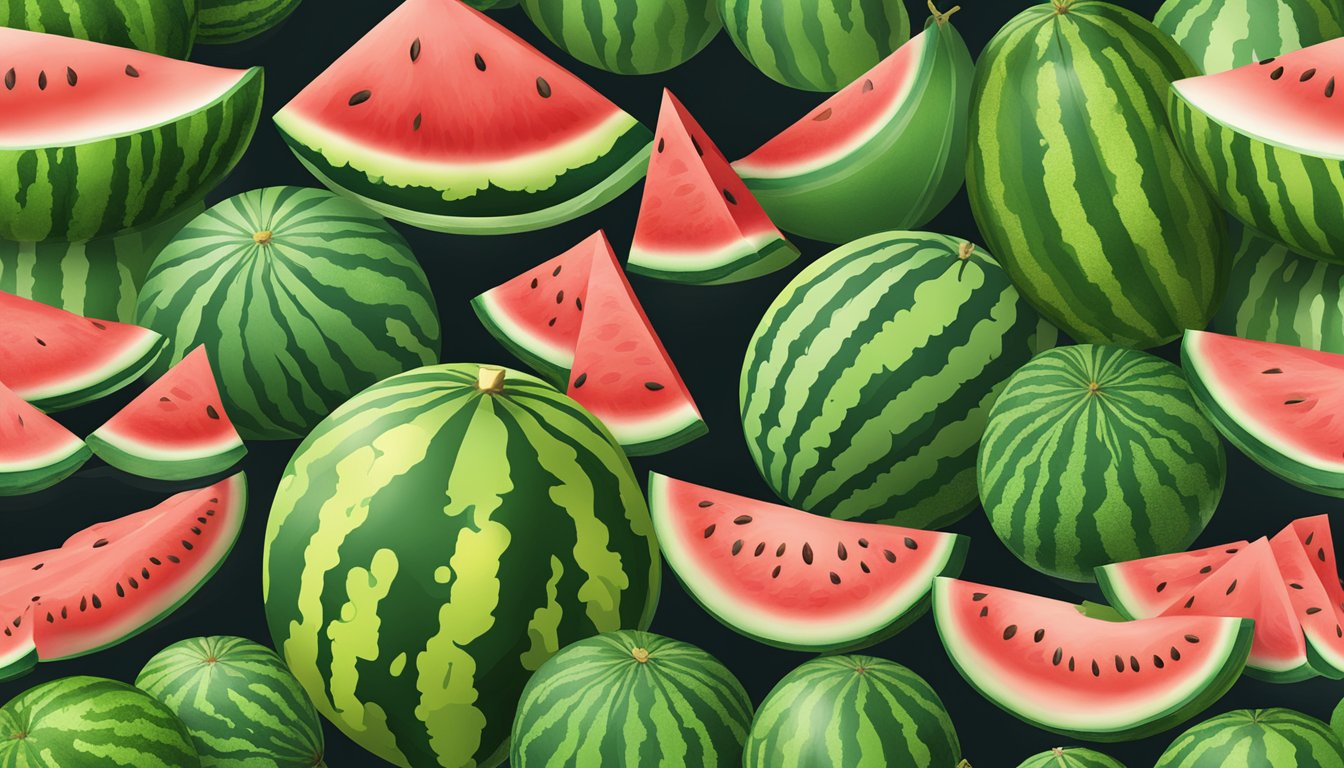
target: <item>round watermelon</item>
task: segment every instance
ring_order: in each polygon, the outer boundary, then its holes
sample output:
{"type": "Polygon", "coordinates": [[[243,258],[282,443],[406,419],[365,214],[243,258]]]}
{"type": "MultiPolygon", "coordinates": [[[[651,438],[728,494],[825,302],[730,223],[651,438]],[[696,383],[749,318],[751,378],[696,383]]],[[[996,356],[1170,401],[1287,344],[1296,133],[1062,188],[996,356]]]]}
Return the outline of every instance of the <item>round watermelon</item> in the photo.
{"type": "Polygon", "coordinates": [[[1324,768],[1344,765],[1344,747],[1337,736],[1320,720],[1289,709],[1273,708],[1232,711],[1207,720],[1181,734],[1159,758],[1154,768],[1225,768],[1236,765],[1252,765],[1256,768],[1324,768]]]}
{"type": "Polygon", "coordinates": [[[199,0],[200,6],[198,41],[205,44],[225,44],[239,42],[251,38],[276,26],[286,19],[299,5],[300,0],[199,0]]]}
{"type": "Polygon", "coordinates": [[[746,58],[767,76],[790,87],[814,91],[836,91],[860,76],[898,48],[910,37],[910,21],[902,0],[717,0],[720,17],[730,37],[746,58]]]}
{"type": "Polygon", "coordinates": [[[531,375],[469,363],[425,367],[387,379],[355,396],[319,425],[299,447],[280,481],[265,536],[263,587],[267,619],[276,646],[322,714],[364,748],[397,765],[494,766],[505,758],[514,711],[529,676],[561,646],[602,632],[647,627],[655,607],[661,568],[648,510],[629,462],[606,428],[575,402],[531,375]]]}
{"type": "Polygon", "coordinates": [[[1226,459],[1219,435],[1199,409],[1179,367],[1147,353],[1111,346],[1079,345],[1050,350],[1036,357],[1012,377],[990,414],[977,462],[980,497],[997,536],[1026,564],[1049,575],[1076,581],[1093,581],[1095,566],[1185,550],[1203,530],[1217,507],[1226,478],[1226,459]]]}
{"type": "Polygon", "coordinates": [[[1122,763],[1104,754],[1085,748],[1069,747],[1065,748],[1058,747],[1031,757],[1022,762],[1017,768],[1126,768],[1122,763]]]}
{"type": "Polygon", "coordinates": [[[740,385],[741,416],[749,449],[767,483],[792,506],[832,517],[931,529],[951,524],[976,506],[975,453],[992,404],[1007,378],[1036,353],[1055,344],[1057,332],[1022,300],[1005,273],[987,252],[965,241],[925,232],[888,232],[857,240],[830,253],[799,273],[768,309],[747,350],[740,385]]]}
{"type": "Polygon", "coordinates": [[[843,766],[847,768],[955,768],[962,759],[958,735],[938,695],[922,678],[904,666],[880,658],[852,656],[823,656],[806,662],[785,676],[768,695],[759,708],[747,740],[743,768],[810,768],[814,766],[843,766]]]}
{"type": "Polygon", "coordinates": [[[714,0],[540,0],[522,0],[522,6],[531,20],[551,41],[584,63],[621,74],[646,74],[664,71],[682,64],[703,49],[722,27],[714,0]]]}
{"type": "Polygon", "coordinates": [[[268,648],[240,637],[195,637],[171,645],[152,657],[136,678],[135,685],[164,703],[185,724],[204,764],[218,768],[246,768],[260,764],[277,768],[324,768],[321,723],[311,701],[278,656],[268,648]]]}
{"type": "Polygon", "coordinates": [[[509,766],[519,768],[564,765],[727,768],[740,767],[744,741],[751,724],[752,702],[739,682],[718,660],[693,645],[642,631],[619,631],[582,640],[565,647],[537,670],[522,694],[512,732],[509,766]]]}
{"type": "Polygon", "coordinates": [[[29,689],[0,707],[0,765],[18,767],[79,768],[86,766],[170,766],[174,768],[199,768],[202,764],[184,724],[160,702],[136,688],[117,681],[94,677],[80,676],[57,679],[29,689]]]}
{"type": "Polygon", "coordinates": [[[198,0],[28,0],[0,0],[0,26],[74,37],[186,60],[190,54],[197,31],[198,0]]]}
{"type": "Polygon", "coordinates": [[[198,345],[204,344],[216,368],[225,408],[244,439],[289,439],[302,437],[332,409],[358,391],[390,375],[436,361],[440,350],[440,329],[436,306],[427,279],[405,240],[382,219],[361,206],[322,190],[275,186],[245,193],[221,202],[187,225],[154,262],[138,301],[138,322],[171,338],[171,345],[150,370],[160,376],[198,345]]]}

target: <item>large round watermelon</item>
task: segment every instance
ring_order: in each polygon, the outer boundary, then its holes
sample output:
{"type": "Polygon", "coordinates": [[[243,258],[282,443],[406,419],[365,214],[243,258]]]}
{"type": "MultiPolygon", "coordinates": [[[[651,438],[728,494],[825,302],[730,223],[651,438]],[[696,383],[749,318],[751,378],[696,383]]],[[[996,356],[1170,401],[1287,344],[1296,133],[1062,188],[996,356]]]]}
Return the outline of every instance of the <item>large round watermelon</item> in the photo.
{"type": "Polygon", "coordinates": [[[1219,435],[1199,409],[1179,367],[1152,355],[1119,347],[1080,345],[1050,350],[1036,357],[1011,378],[992,410],[979,453],[979,494],[996,533],[1021,560],[1046,574],[1077,581],[1093,581],[1095,566],[1186,550],[1210,520],[1222,495],[1227,464],[1219,435]]]}
{"type": "Polygon", "coordinates": [[[199,0],[200,6],[198,41],[207,44],[223,44],[239,42],[251,38],[276,26],[286,19],[297,7],[301,0],[199,0]]]}
{"type": "Polygon", "coordinates": [[[322,758],[324,747],[321,723],[310,699],[274,651],[242,637],[195,637],[171,645],[152,657],[136,678],[135,685],[164,703],[184,723],[204,764],[216,768],[245,768],[264,765],[270,768],[326,768],[322,758]]]}
{"type": "Polygon", "coordinates": [[[57,679],[29,689],[0,707],[0,765],[24,768],[85,768],[95,766],[170,766],[174,768],[198,768],[202,765],[185,726],[160,702],[136,688],[117,681],[94,677],[80,676],[57,679]]]}
{"type": "Polygon", "coordinates": [[[197,30],[198,0],[34,0],[0,0],[0,26],[17,28],[78,38],[184,59],[190,54],[197,30]]]}
{"type": "Polygon", "coordinates": [[[187,225],[154,262],[138,303],[139,324],[161,331],[172,343],[150,371],[159,376],[198,345],[205,344],[215,365],[225,407],[244,439],[288,439],[301,437],[331,410],[352,395],[382,378],[438,360],[441,329],[428,281],[405,240],[381,218],[357,204],[322,190],[275,186],[245,193],[221,202],[187,225]]]}
{"type": "Polygon", "coordinates": [[[811,768],[815,766],[843,766],[847,768],[887,768],[898,766],[916,768],[955,768],[961,760],[961,749],[956,731],[938,695],[921,677],[900,664],[868,656],[829,656],[809,660],[782,678],[759,707],[747,741],[743,768],[811,768]]]}
{"type": "Polygon", "coordinates": [[[626,74],[646,74],[664,71],[682,64],[703,49],[722,27],[714,0],[530,0],[522,0],[522,6],[529,17],[550,40],[584,63],[614,72],[626,74]]]}
{"type": "Polygon", "coordinates": [[[1239,764],[1258,768],[1333,768],[1344,764],[1344,747],[1337,736],[1320,720],[1289,709],[1274,708],[1232,711],[1205,721],[1181,734],[1159,758],[1154,768],[1228,768],[1239,764]]]}
{"type": "Polygon", "coordinates": [[[741,414],[748,447],[767,483],[792,506],[833,517],[929,528],[951,524],[976,506],[975,454],[992,403],[1008,377],[1036,353],[1055,344],[1056,331],[1023,301],[993,257],[969,243],[941,235],[916,232],[890,232],[859,239],[830,253],[797,275],[768,309],[746,353],[741,380],[741,414]]]}
{"type": "Polygon", "coordinates": [[[1072,747],[1064,748],[1058,747],[1031,757],[1021,763],[1017,768],[1126,768],[1122,763],[1104,754],[1089,749],[1072,747]]]}
{"type": "Polygon", "coordinates": [[[1192,58],[1201,71],[1208,73],[1223,71],[1272,57],[1344,35],[1340,13],[1344,10],[1337,0],[1223,0],[1213,3],[1202,0],[1166,0],[1153,18],[1156,26],[1169,34],[1192,58]]]}
{"type": "Polygon", "coordinates": [[[738,768],[752,716],[752,702],[739,682],[717,659],[693,645],[639,630],[608,633],[571,644],[545,662],[531,679],[521,696],[511,738],[510,765],[514,768],[539,768],[559,765],[726,768],[738,768]]]}
{"type": "Polygon", "coordinates": [[[276,646],[321,712],[362,747],[400,766],[494,766],[504,759],[516,705],[530,675],[559,648],[577,640],[614,629],[647,627],[656,603],[661,568],[647,508],[629,462],[606,428],[579,405],[537,378],[510,370],[457,364],[426,367],[384,380],[353,398],[320,424],[298,449],[279,484],[266,535],[263,582],[267,618],[276,646]]]}

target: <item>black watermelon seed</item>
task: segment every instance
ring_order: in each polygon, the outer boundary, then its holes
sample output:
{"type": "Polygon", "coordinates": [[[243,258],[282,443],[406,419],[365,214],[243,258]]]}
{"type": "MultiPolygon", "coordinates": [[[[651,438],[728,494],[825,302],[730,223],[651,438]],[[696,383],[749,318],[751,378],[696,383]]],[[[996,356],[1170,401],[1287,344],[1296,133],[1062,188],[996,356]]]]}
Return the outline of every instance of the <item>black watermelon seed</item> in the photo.
{"type": "Polygon", "coordinates": [[[201,535],[202,532],[200,528],[194,526],[190,529],[194,535],[201,535]]]}
{"type": "Polygon", "coordinates": [[[40,90],[45,90],[47,83],[47,77],[44,71],[40,71],[38,79],[38,86],[40,90]]]}
{"type": "Polygon", "coordinates": [[[696,139],[693,134],[691,137],[692,144],[698,155],[703,156],[704,152],[696,139]]]}
{"type": "Polygon", "coordinates": [[[1038,629],[1035,633],[1033,638],[1034,642],[1038,643],[1042,642],[1045,635],[1045,629],[1038,629]]]}
{"type": "Polygon", "coordinates": [[[583,386],[586,381],[587,376],[586,373],[581,373],[574,381],[574,387],[579,388],[583,386]]]}
{"type": "Polygon", "coordinates": [[[63,606],[60,611],[60,615],[62,619],[68,619],[68,614],[67,607],[63,606]]]}
{"type": "Polygon", "coordinates": [[[727,189],[723,189],[723,194],[726,200],[731,204],[736,205],[737,203],[735,196],[727,189]]]}
{"type": "Polygon", "coordinates": [[[563,264],[556,266],[552,273],[552,277],[558,277],[561,272],[563,268],[563,264]]]}
{"type": "Polygon", "coordinates": [[[883,549],[883,556],[888,562],[895,563],[897,559],[895,553],[888,549],[883,549]]]}
{"type": "Polygon", "coordinates": [[[1275,367],[1277,368],[1272,368],[1262,371],[1263,374],[1270,375],[1282,374],[1283,373],[1282,369],[1275,367]]]}
{"type": "Polygon", "coordinates": [[[125,591],[120,582],[117,582],[115,586],[115,590],[118,597],[125,598],[125,591]]]}
{"type": "Polygon", "coordinates": [[[871,573],[871,569],[867,566],[865,562],[861,561],[859,563],[861,570],[865,573],[871,573]]]}
{"type": "Polygon", "coordinates": [[[1344,638],[1344,628],[1337,624],[1336,629],[1337,637],[1344,638]]]}
{"type": "Polygon", "coordinates": [[[1114,659],[1117,672],[1123,672],[1125,667],[1124,661],[1120,655],[1115,655],[1114,659]]]}
{"type": "Polygon", "coordinates": [[[351,95],[348,101],[348,106],[356,106],[368,101],[371,97],[371,90],[361,90],[351,95]]]}
{"type": "Polygon", "coordinates": [[[1318,559],[1322,562],[1326,562],[1326,554],[1324,548],[1319,548],[1317,555],[1318,559]]]}
{"type": "Polygon", "coordinates": [[[1301,399],[1292,399],[1284,401],[1284,405],[1293,405],[1300,404],[1305,401],[1301,399]]]}
{"type": "Polygon", "coordinates": [[[1160,582],[1156,587],[1156,592],[1161,593],[1166,587],[1168,582],[1160,582]]]}
{"type": "Polygon", "coordinates": [[[754,551],[754,556],[758,557],[762,555],[765,549],[765,543],[761,541],[757,546],[754,551]]]}
{"type": "Polygon", "coordinates": [[[476,68],[480,71],[486,71],[486,64],[482,56],[478,52],[474,57],[474,61],[476,68]]]}
{"type": "Polygon", "coordinates": [[[1335,78],[1332,76],[1327,83],[1324,93],[1327,98],[1333,97],[1335,90],[1335,78]]]}
{"type": "Polygon", "coordinates": [[[743,541],[740,539],[736,540],[732,546],[731,551],[732,555],[735,556],[739,554],[743,547],[743,541]]]}
{"type": "Polygon", "coordinates": [[[182,539],[181,543],[184,549],[188,551],[192,550],[195,547],[188,541],[182,539]]]}
{"type": "Polygon", "coordinates": [[[1200,640],[1198,636],[1192,634],[1188,634],[1184,636],[1185,641],[1192,644],[1196,644],[1200,642],[1200,640]]]}
{"type": "Polygon", "coordinates": [[[107,545],[110,542],[106,539],[98,539],[92,544],[92,548],[100,548],[107,545]]]}
{"type": "Polygon", "coordinates": [[[656,382],[650,381],[644,383],[645,388],[651,391],[659,391],[665,388],[663,384],[656,382]]]}
{"type": "Polygon", "coordinates": [[[828,119],[832,116],[832,109],[828,107],[817,114],[812,118],[815,121],[824,121],[828,119]]]}
{"type": "Polygon", "coordinates": [[[553,327],[556,323],[558,318],[554,317],[553,317],[548,320],[548,327],[553,327]]]}
{"type": "Polygon", "coordinates": [[[46,620],[50,623],[54,623],[54,617],[52,613],[47,611],[46,616],[46,620]]]}
{"type": "Polygon", "coordinates": [[[102,603],[99,597],[94,593],[91,597],[91,602],[94,609],[99,609],[102,607],[102,603]]]}
{"type": "Polygon", "coordinates": [[[540,96],[544,98],[549,98],[552,94],[551,88],[548,82],[542,77],[537,77],[536,82],[536,87],[540,96]]]}
{"type": "Polygon", "coordinates": [[[1230,584],[1226,590],[1226,594],[1229,595],[1235,590],[1238,582],[1235,578],[1230,584]]]}
{"type": "Polygon", "coordinates": [[[417,131],[421,128],[422,124],[422,113],[418,113],[413,120],[413,130],[417,131]]]}
{"type": "Polygon", "coordinates": [[[1236,554],[1239,550],[1236,548],[1230,548],[1224,551],[1228,554],[1236,554]]]}
{"type": "Polygon", "coordinates": [[[848,555],[847,550],[843,542],[837,543],[837,554],[838,558],[842,561],[846,560],[848,555]]]}
{"type": "Polygon", "coordinates": [[[33,571],[40,570],[44,565],[44,563],[38,563],[37,565],[33,566],[31,570],[35,570],[33,571]]]}
{"type": "Polygon", "coordinates": [[[1212,567],[1207,565],[1200,569],[1200,574],[1206,574],[1212,572],[1212,567]]]}
{"type": "Polygon", "coordinates": [[[170,563],[176,564],[180,564],[180,560],[177,556],[173,555],[168,555],[167,558],[170,563]]]}
{"type": "Polygon", "coordinates": [[[665,140],[661,137],[658,142],[657,149],[657,153],[663,153],[665,146],[665,140]]]}
{"type": "Polygon", "coordinates": [[[564,292],[565,291],[561,290],[557,292],[555,299],[557,304],[563,303],[564,297],[564,292]]]}
{"type": "Polygon", "coordinates": [[[1195,600],[1195,596],[1191,596],[1184,605],[1185,608],[1188,609],[1192,607],[1195,600]]]}
{"type": "Polygon", "coordinates": [[[132,66],[128,64],[125,68],[125,74],[133,78],[138,78],[139,76],[138,70],[137,70],[132,66]]]}
{"type": "Polygon", "coordinates": [[[706,508],[714,506],[714,502],[706,500],[703,500],[698,503],[698,508],[706,508]]]}
{"type": "Polygon", "coordinates": [[[1092,662],[1092,671],[1095,677],[1100,677],[1100,669],[1098,664],[1094,659],[1092,662]]]}
{"type": "Polygon", "coordinates": [[[1266,65],[1275,61],[1275,57],[1270,57],[1260,61],[1259,64],[1266,65]]]}
{"type": "Polygon", "coordinates": [[[777,549],[775,555],[777,557],[782,557],[786,550],[786,544],[781,543],[777,549]]]}
{"type": "Polygon", "coordinates": [[[1062,648],[1057,648],[1054,653],[1052,659],[1053,665],[1058,666],[1061,662],[1063,657],[1062,648]]]}
{"type": "Polygon", "coordinates": [[[1284,68],[1281,66],[1273,70],[1270,75],[1271,79],[1276,81],[1281,78],[1284,72],[1284,68]]]}
{"type": "Polygon", "coordinates": [[[76,72],[71,67],[67,67],[66,78],[69,85],[73,88],[77,83],[78,77],[76,72]]]}
{"type": "Polygon", "coordinates": [[[8,90],[13,90],[16,84],[16,73],[15,69],[11,68],[5,73],[4,80],[5,85],[8,90]]]}
{"type": "Polygon", "coordinates": [[[1309,533],[1303,543],[1307,546],[1310,546],[1314,538],[1314,531],[1309,533]]]}
{"type": "Polygon", "coordinates": [[[530,288],[534,289],[538,287],[538,280],[535,278],[533,278],[530,284],[530,288]]]}
{"type": "Polygon", "coordinates": [[[781,571],[781,566],[776,565],[772,572],[772,578],[777,578],[781,571]]]}
{"type": "Polygon", "coordinates": [[[420,38],[416,38],[412,43],[409,50],[410,58],[412,62],[418,61],[421,51],[421,42],[420,38]]]}
{"type": "Polygon", "coordinates": [[[129,586],[133,589],[138,589],[139,584],[137,580],[133,577],[128,577],[128,582],[129,586]]]}
{"type": "Polygon", "coordinates": [[[987,616],[989,611],[987,606],[983,607],[979,615],[982,618],[987,616]]]}
{"type": "Polygon", "coordinates": [[[1299,79],[1300,82],[1306,82],[1311,79],[1315,75],[1317,70],[1315,68],[1311,68],[1302,73],[1299,79]]]}
{"type": "Polygon", "coordinates": [[[141,571],[141,575],[143,579],[148,580],[150,577],[150,571],[146,568],[142,567],[141,571]]]}
{"type": "Polygon", "coordinates": [[[1071,672],[1075,671],[1075,658],[1071,656],[1068,662],[1068,670],[1071,672]]]}
{"type": "Polygon", "coordinates": [[[857,544],[862,548],[869,548],[869,543],[866,538],[859,538],[857,544]]]}
{"type": "Polygon", "coordinates": [[[1297,590],[1302,590],[1304,589],[1303,585],[1293,582],[1289,583],[1290,588],[1297,590]]]}
{"type": "Polygon", "coordinates": [[[1313,615],[1321,612],[1323,610],[1318,607],[1310,607],[1305,610],[1306,615],[1313,615]]]}
{"type": "Polygon", "coordinates": [[[39,337],[34,337],[39,346],[46,347],[47,343],[43,339],[39,337]]]}
{"type": "Polygon", "coordinates": [[[1140,672],[1140,665],[1136,657],[1132,656],[1130,658],[1130,666],[1133,672],[1140,672]]]}
{"type": "Polygon", "coordinates": [[[1008,625],[1003,632],[1003,639],[1008,640],[1015,636],[1017,629],[1017,625],[1008,625]]]}
{"type": "Polygon", "coordinates": [[[1161,669],[1165,667],[1165,661],[1159,656],[1155,654],[1153,657],[1153,663],[1156,668],[1161,669]]]}
{"type": "Polygon", "coordinates": [[[733,520],[734,525],[742,525],[749,524],[752,520],[751,516],[745,515],[740,515],[733,520]]]}
{"type": "Polygon", "coordinates": [[[705,528],[704,533],[704,538],[710,538],[713,534],[716,528],[716,524],[712,524],[705,528]]]}
{"type": "Polygon", "coordinates": [[[829,577],[831,581],[834,585],[838,585],[841,583],[841,579],[839,575],[834,572],[830,572],[829,577]]]}
{"type": "Polygon", "coordinates": [[[862,88],[862,92],[866,93],[874,90],[874,85],[871,79],[866,79],[862,88]]]}
{"type": "Polygon", "coordinates": [[[813,552],[809,543],[804,543],[802,550],[802,558],[805,564],[810,565],[813,563],[813,552]]]}
{"type": "Polygon", "coordinates": [[[213,420],[219,420],[220,417],[218,411],[211,405],[206,405],[206,413],[208,417],[213,420]]]}
{"type": "Polygon", "coordinates": [[[81,595],[81,599],[79,609],[82,612],[86,611],[88,603],[87,601],[87,597],[81,595]]]}
{"type": "Polygon", "coordinates": [[[905,537],[904,542],[905,546],[909,549],[914,550],[918,550],[918,544],[913,538],[909,537],[905,537]]]}
{"type": "Polygon", "coordinates": [[[987,597],[987,593],[978,592],[972,594],[972,601],[978,601],[982,600],[987,597]]]}
{"type": "Polygon", "coordinates": [[[578,311],[583,311],[583,302],[581,297],[576,297],[575,302],[576,307],[578,311]]]}

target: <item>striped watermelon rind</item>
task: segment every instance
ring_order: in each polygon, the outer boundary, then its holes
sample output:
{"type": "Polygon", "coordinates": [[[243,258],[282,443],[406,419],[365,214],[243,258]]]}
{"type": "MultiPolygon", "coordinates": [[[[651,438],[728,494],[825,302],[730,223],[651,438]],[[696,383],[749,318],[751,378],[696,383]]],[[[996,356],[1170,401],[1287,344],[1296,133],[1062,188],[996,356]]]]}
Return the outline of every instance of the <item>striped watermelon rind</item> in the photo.
{"type": "Polygon", "coordinates": [[[693,645],[646,632],[618,630],[568,644],[536,671],[521,694],[511,736],[510,765],[516,768],[563,765],[682,765],[709,768],[731,768],[740,765],[742,749],[752,718],[753,704],[739,681],[719,660],[693,645]]]}
{"type": "Polygon", "coordinates": [[[1167,0],[1159,9],[1154,19],[1155,26],[1169,34],[1189,54],[1202,72],[1213,73],[1249,64],[1344,35],[1340,6],[1336,0],[1277,0],[1270,2],[1255,0],[1228,0],[1214,4],[1201,0],[1167,0]]]}
{"type": "Polygon", "coordinates": [[[180,59],[188,58],[197,32],[198,0],[100,0],[92,3],[79,0],[0,0],[0,26],[17,28],[84,39],[107,44],[131,48],[180,59]]]}
{"type": "Polygon", "coordinates": [[[197,0],[200,4],[199,21],[197,29],[197,42],[210,45],[235,43],[252,38],[278,25],[288,18],[302,0],[197,0]]]}
{"type": "MultiPolygon", "coordinates": [[[[0,381],[0,496],[21,495],[36,492],[51,487],[75,472],[90,458],[91,452],[86,444],[40,410],[24,401],[0,381]]],[[[5,668],[4,660],[0,658],[0,670],[5,668]]]]}
{"type": "Polygon", "coordinates": [[[1113,758],[1090,749],[1074,747],[1058,748],[1031,757],[1022,762],[1017,768],[1126,768],[1123,764],[1113,758]]]}
{"type": "Polygon", "coordinates": [[[1158,759],[1153,768],[1217,768],[1246,763],[1253,755],[1255,768],[1300,768],[1344,765],[1344,746],[1325,724],[1317,719],[1293,710],[1273,708],[1231,711],[1202,722],[1177,737],[1158,759]]]}
{"type": "Polygon", "coordinates": [[[722,26],[713,0],[603,0],[597,4],[584,0],[523,0],[522,7],[539,30],[556,45],[586,64],[620,74],[652,74],[676,67],[698,54],[718,33],[722,26]]]}

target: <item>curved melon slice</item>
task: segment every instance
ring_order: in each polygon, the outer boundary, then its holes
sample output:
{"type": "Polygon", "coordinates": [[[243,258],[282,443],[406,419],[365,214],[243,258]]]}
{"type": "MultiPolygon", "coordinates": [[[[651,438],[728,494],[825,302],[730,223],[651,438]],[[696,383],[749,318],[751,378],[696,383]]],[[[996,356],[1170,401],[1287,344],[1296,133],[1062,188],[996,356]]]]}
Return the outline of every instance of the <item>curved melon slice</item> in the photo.
{"type": "Polygon", "coordinates": [[[180,480],[201,477],[225,470],[237,462],[247,451],[225,411],[204,345],[191,352],[91,435],[87,442],[92,451],[110,465],[129,473],[162,480],[180,480]]]}
{"type": "Polygon", "coordinates": [[[1244,540],[1197,550],[1168,554],[1105,565],[1095,569],[1098,584],[1110,605],[1116,608],[1128,619],[1140,619],[1158,616],[1249,544],[1244,540]]]}
{"type": "Polygon", "coordinates": [[[1107,622],[1082,615],[1071,603],[942,577],[933,586],[934,619],[950,659],[967,681],[993,703],[1028,723],[1053,732],[1094,741],[1110,742],[1141,738],[1174,727],[1207,708],[1231,688],[1242,672],[1252,640],[1252,622],[1246,619],[1203,616],[1168,616],[1122,623],[1107,622]]]}
{"type": "MultiPolygon", "coordinates": [[[[1310,557],[1323,550],[1323,546],[1305,545],[1291,525],[1269,540],[1293,609],[1305,637],[1309,664],[1318,674],[1335,679],[1344,679],[1344,601],[1332,599],[1324,581],[1313,565],[1310,557]]],[[[1329,578],[1338,593],[1339,580],[1338,574],[1332,572],[1329,578]]]]}
{"type": "Polygon", "coordinates": [[[948,20],[950,13],[933,15],[920,34],[774,138],[732,165],[776,224],[787,231],[825,242],[841,243],[881,231],[919,228],[940,212],[963,185],[967,118],[974,65],[965,43],[948,20]]]}
{"type": "Polygon", "coordinates": [[[651,514],[665,558],[691,594],[711,615],[742,634],[779,647],[815,651],[860,649],[897,633],[925,612],[934,577],[960,573],[968,543],[964,537],[954,534],[838,520],[695,485],[652,472],[648,489],[651,514]]]}
{"type": "Polygon", "coordinates": [[[800,253],[779,231],[705,131],[670,91],[665,88],[641,205],[627,265],[629,272],[684,283],[717,284],[736,282],[776,271],[794,261],[800,253]]]}
{"type": "Polygon", "coordinates": [[[68,477],[86,462],[91,452],[82,441],[44,413],[18,396],[0,382],[0,496],[27,494],[48,488],[68,477]]]}
{"type": "Polygon", "coordinates": [[[37,302],[0,291],[0,379],[21,398],[48,412],[69,408],[97,399],[121,388],[146,370],[162,349],[165,340],[155,331],[127,324],[86,318],[37,302]]]}
{"type": "Polygon", "coordinates": [[[1199,331],[1188,331],[1182,343],[1182,362],[1197,401],[1223,435],[1254,461],[1281,478],[1316,493],[1344,498],[1344,355],[1199,331]]]}
{"type": "Polygon", "coordinates": [[[302,163],[330,189],[358,200],[384,216],[427,229],[470,234],[501,234],[549,227],[594,210],[626,190],[643,175],[651,142],[647,128],[510,31],[464,3],[451,0],[408,0],[384,19],[275,115],[276,126],[302,163]]]}

